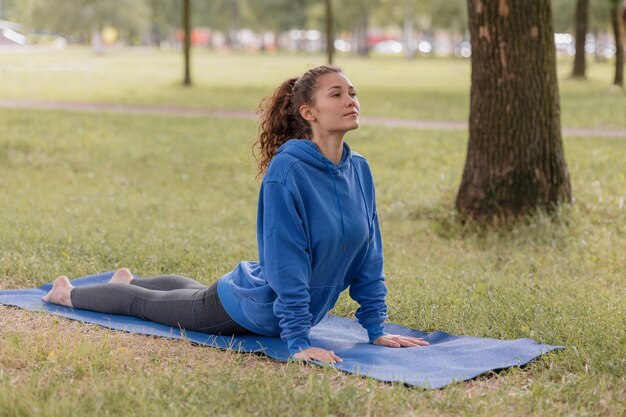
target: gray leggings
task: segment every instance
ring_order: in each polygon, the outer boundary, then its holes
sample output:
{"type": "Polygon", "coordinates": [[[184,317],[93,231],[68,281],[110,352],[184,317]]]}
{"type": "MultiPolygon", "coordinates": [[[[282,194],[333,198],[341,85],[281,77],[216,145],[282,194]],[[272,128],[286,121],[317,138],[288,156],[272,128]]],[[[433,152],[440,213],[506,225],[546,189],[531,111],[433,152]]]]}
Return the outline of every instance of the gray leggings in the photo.
{"type": "Polygon", "coordinates": [[[233,320],[224,309],[217,293],[217,281],[208,287],[190,278],[174,275],[164,275],[148,278],[134,278],[130,284],[110,283],[84,287],[75,287],[71,293],[71,304],[76,308],[106,313],[132,316],[188,330],[217,334],[231,335],[248,334],[252,333],[233,320]]]}

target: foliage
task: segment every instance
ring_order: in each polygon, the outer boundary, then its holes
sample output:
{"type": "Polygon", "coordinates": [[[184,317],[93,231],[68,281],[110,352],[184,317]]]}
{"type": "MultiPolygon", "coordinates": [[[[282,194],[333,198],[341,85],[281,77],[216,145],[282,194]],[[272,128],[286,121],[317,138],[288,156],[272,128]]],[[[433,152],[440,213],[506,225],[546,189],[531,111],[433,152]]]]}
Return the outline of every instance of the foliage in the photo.
{"type": "Polygon", "coordinates": [[[126,37],[132,39],[132,35],[146,32],[150,11],[145,1],[127,0],[78,0],[70,2],[64,1],[36,0],[22,0],[14,5],[15,19],[23,22],[32,30],[59,34],[67,36],[77,36],[83,39],[89,39],[93,31],[100,31],[106,26],[115,26],[128,33],[126,37]]]}
{"type": "MultiPolygon", "coordinates": [[[[574,33],[576,0],[552,0],[552,7],[555,33],[563,32],[574,33]]],[[[590,0],[589,7],[589,32],[609,31],[610,23],[610,9],[608,0],[590,0]]]]}
{"type": "MultiPolygon", "coordinates": [[[[121,36],[129,40],[150,39],[154,44],[168,37],[173,29],[181,26],[181,6],[179,0],[82,0],[71,2],[63,0],[3,0],[3,17],[24,23],[31,29],[41,32],[51,32],[87,41],[93,30],[108,24],[120,28],[121,36]]],[[[323,29],[323,2],[314,0],[210,0],[212,1],[192,1],[192,25],[209,27],[226,32],[241,28],[279,32],[291,29],[323,29]]],[[[366,0],[360,1],[334,0],[337,33],[353,31],[360,16],[366,15],[373,26],[402,28],[406,19],[411,19],[417,29],[424,31],[443,29],[462,34],[467,32],[467,6],[465,0],[436,0],[427,2],[415,0],[366,0]]],[[[552,0],[555,32],[573,32],[575,0],[552,0]]],[[[609,0],[593,0],[590,4],[590,32],[607,31],[610,25],[609,0]]]]}
{"type": "MultiPolygon", "coordinates": [[[[285,31],[291,29],[306,28],[310,20],[311,8],[317,5],[323,8],[323,2],[310,0],[275,0],[259,1],[249,0],[248,6],[251,11],[251,18],[250,23],[253,27],[278,32],[285,31]]],[[[323,25],[321,22],[317,27],[321,29],[323,25]]]]}
{"type": "Polygon", "coordinates": [[[158,45],[163,41],[169,38],[173,28],[178,28],[182,27],[182,9],[181,0],[148,0],[148,4],[150,11],[149,23],[150,25],[150,36],[151,42],[158,45]]]}
{"type": "MultiPolygon", "coordinates": [[[[179,0],[83,0],[72,2],[61,0],[4,0],[6,4],[4,14],[10,18],[25,23],[31,30],[55,33],[87,40],[94,29],[101,29],[103,25],[111,25],[119,28],[124,36],[141,34],[155,42],[167,37],[172,29],[181,26],[181,6],[179,0]]],[[[279,32],[291,29],[323,28],[323,5],[321,1],[309,0],[212,0],[212,1],[192,1],[192,22],[194,26],[205,26],[228,33],[234,29],[246,28],[279,32]]],[[[333,0],[337,31],[353,31],[355,23],[366,15],[373,25],[402,27],[407,14],[422,31],[437,28],[451,29],[463,33],[468,27],[464,0],[422,2],[414,1],[410,8],[408,2],[398,2],[394,0],[365,0],[357,2],[346,0],[333,0]]]]}
{"type": "Polygon", "coordinates": [[[430,2],[429,5],[428,15],[432,17],[432,27],[437,28],[449,29],[459,33],[464,33],[468,30],[467,13],[467,6],[465,0],[454,0],[456,1],[438,2],[430,2]]]}

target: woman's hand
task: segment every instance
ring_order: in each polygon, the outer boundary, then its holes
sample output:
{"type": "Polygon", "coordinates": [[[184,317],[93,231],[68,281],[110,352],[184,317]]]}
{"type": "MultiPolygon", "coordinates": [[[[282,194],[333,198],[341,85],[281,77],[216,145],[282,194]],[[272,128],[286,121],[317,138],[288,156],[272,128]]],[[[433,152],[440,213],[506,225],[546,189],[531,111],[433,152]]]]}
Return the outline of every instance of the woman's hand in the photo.
{"type": "Polygon", "coordinates": [[[420,338],[390,334],[386,334],[381,336],[374,340],[373,344],[389,347],[396,348],[404,347],[427,346],[430,344],[421,338],[420,338]]]}
{"type": "Polygon", "coordinates": [[[295,359],[303,361],[312,360],[333,364],[337,362],[342,362],[342,360],[339,356],[335,355],[333,351],[326,350],[321,348],[311,347],[294,354],[295,359]]]}

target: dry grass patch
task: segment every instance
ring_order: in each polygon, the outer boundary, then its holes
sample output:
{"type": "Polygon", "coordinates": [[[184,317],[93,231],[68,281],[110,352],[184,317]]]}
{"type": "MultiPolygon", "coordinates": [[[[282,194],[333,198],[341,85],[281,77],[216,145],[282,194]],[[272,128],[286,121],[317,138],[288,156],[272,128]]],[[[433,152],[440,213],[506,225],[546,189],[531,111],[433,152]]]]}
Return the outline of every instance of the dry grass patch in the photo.
{"type": "Polygon", "coordinates": [[[143,373],[147,375],[177,373],[185,375],[197,374],[199,370],[209,373],[236,367],[241,374],[259,373],[274,377],[291,378],[295,368],[300,376],[302,390],[310,389],[311,377],[323,377],[335,387],[366,384],[366,378],[358,378],[340,371],[313,365],[298,365],[278,362],[260,354],[242,353],[201,346],[184,339],[173,339],[136,334],[104,328],[100,326],[46,314],[38,313],[0,305],[0,362],[4,371],[19,379],[31,375],[32,361],[65,367],[71,362],[75,364],[82,357],[110,367],[109,373],[143,373]]]}

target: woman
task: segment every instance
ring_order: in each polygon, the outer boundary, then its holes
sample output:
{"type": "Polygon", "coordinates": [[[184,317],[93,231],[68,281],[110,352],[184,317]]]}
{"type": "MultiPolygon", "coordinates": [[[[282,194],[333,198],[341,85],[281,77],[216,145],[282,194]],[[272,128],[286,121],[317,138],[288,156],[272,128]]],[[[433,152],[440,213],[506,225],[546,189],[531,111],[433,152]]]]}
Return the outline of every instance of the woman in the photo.
{"type": "Polygon", "coordinates": [[[242,262],[233,270],[208,287],[188,278],[173,275],[135,279],[127,268],[119,269],[108,284],[74,288],[65,275],[56,279],[52,289],[43,299],[48,302],[107,313],[131,315],[182,328],[220,334],[255,334],[280,337],[287,342],[290,354],[297,359],[333,363],[341,360],[334,352],[311,346],[308,333],[334,306],[341,292],[348,288],[351,297],[361,305],[355,316],[366,330],[371,343],[394,348],[429,345],[423,339],[387,334],[383,330],[386,313],[382,244],[376,209],[374,184],[367,161],[344,142],[344,134],[359,127],[359,105],[354,87],[340,69],[330,66],[322,66],[310,70],[300,77],[288,79],[277,88],[272,97],[262,102],[260,135],[256,144],[260,149],[259,174],[264,174],[258,204],[257,234],[260,262],[242,262]]]}

